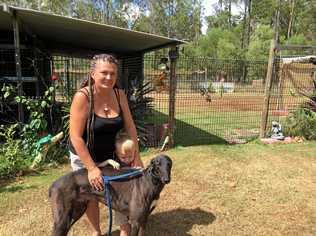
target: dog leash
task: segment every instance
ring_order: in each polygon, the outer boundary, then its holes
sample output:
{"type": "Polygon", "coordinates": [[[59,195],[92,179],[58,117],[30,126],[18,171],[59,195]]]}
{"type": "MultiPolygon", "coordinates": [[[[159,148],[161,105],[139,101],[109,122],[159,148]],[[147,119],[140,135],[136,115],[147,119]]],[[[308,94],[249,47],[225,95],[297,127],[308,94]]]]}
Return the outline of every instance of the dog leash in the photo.
{"type": "Polygon", "coordinates": [[[115,176],[102,176],[104,185],[105,187],[105,193],[104,197],[109,209],[109,221],[108,236],[111,236],[112,226],[112,208],[110,190],[109,188],[111,180],[112,181],[117,181],[138,176],[138,175],[143,174],[143,169],[137,169],[130,172],[123,174],[115,176]]]}

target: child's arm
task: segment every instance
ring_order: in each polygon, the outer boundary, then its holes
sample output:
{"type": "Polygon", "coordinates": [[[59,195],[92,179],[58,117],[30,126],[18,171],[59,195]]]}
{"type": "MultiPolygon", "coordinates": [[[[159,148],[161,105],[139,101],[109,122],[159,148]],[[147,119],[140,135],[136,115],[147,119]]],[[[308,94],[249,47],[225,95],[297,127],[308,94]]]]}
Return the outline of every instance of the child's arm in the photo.
{"type": "Polygon", "coordinates": [[[109,159],[99,164],[98,167],[105,167],[106,165],[110,165],[115,169],[120,169],[120,164],[117,162],[111,159],[109,159]]]}

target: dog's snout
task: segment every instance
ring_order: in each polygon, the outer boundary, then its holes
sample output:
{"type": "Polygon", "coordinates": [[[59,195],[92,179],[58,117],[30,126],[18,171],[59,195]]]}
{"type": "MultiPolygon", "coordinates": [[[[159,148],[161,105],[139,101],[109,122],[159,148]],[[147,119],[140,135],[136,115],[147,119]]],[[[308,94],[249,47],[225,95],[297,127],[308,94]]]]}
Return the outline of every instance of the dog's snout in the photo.
{"type": "Polygon", "coordinates": [[[163,183],[166,184],[170,183],[170,178],[166,177],[163,177],[162,180],[163,183]]]}

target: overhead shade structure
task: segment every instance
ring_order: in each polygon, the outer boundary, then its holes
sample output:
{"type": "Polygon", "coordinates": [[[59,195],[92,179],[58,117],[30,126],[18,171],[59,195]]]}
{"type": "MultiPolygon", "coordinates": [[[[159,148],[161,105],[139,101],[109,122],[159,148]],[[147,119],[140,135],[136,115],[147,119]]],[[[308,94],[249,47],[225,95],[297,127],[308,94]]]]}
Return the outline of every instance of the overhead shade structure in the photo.
{"type": "Polygon", "coordinates": [[[5,5],[0,5],[0,30],[5,31],[12,30],[12,14],[15,14],[20,24],[20,32],[33,35],[44,43],[46,49],[53,53],[63,52],[86,55],[102,51],[125,55],[151,51],[152,50],[181,44],[186,42],[179,40],[155,35],[147,33],[130,30],[114,26],[97,23],[53,14],[39,11],[9,6],[5,5]]]}

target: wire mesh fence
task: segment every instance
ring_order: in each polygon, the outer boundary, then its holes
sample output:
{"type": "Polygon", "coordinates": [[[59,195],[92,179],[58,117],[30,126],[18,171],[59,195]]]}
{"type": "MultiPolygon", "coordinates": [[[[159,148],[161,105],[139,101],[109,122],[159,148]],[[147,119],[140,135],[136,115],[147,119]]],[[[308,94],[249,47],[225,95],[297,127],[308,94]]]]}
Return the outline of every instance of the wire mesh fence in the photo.
{"type": "Polygon", "coordinates": [[[61,56],[53,56],[53,75],[56,76],[55,86],[56,88],[56,93],[55,97],[56,101],[63,102],[70,102],[75,91],[79,88],[82,81],[87,78],[89,70],[89,66],[90,62],[88,59],[69,57],[61,56]]]}
{"type": "Polygon", "coordinates": [[[32,50],[23,46],[20,50],[21,62],[21,81],[18,79],[16,71],[15,52],[14,48],[10,47],[6,48],[0,48],[0,88],[2,92],[0,98],[0,122],[3,123],[13,122],[17,121],[18,106],[16,102],[13,98],[14,95],[17,95],[18,87],[21,86],[22,96],[33,99],[38,99],[43,88],[44,84],[42,77],[44,70],[43,68],[44,62],[43,58],[39,57],[36,58],[36,53],[32,50]],[[4,88],[9,86],[13,88],[9,93],[9,91],[4,88]]]}
{"type": "MultiPolygon", "coordinates": [[[[242,143],[259,135],[265,96],[265,79],[267,71],[267,62],[263,61],[224,60],[204,58],[188,58],[183,56],[178,59],[176,74],[177,79],[176,102],[176,119],[175,142],[178,145],[208,144],[218,142],[242,143]]],[[[273,120],[283,123],[288,116],[307,100],[300,92],[304,91],[311,94],[314,90],[313,81],[316,75],[315,64],[298,62],[285,65],[279,55],[274,62],[274,70],[270,94],[267,130],[269,131],[273,120]]],[[[149,120],[151,126],[156,146],[163,145],[164,124],[168,122],[168,103],[169,99],[168,86],[168,79],[164,80],[165,84],[160,82],[163,73],[159,68],[159,64],[164,56],[150,55],[145,57],[145,64],[144,71],[145,81],[149,81],[155,89],[149,96],[154,97],[154,110],[149,120]]],[[[306,49],[301,54],[306,55],[306,49]]],[[[292,58],[296,56],[291,53],[292,58]]]]}
{"type": "MultiPolygon", "coordinates": [[[[177,83],[175,107],[175,145],[184,145],[207,144],[222,142],[242,143],[259,135],[262,112],[264,105],[265,80],[267,69],[267,61],[261,61],[225,60],[180,56],[177,61],[176,73],[177,83]]],[[[143,63],[132,63],[134,59],[129,57],[130,63],[121,63],[121,67],[132,65],[135,70],[142,71],[142,75],[136,74],[129,78],[124,71],[133,71],[126,68],[120,68],[124,80],[129,80],[137,78],[144,83],[149,83],[152,89],[145,96],[153,100],[145,118],[145,128],[148,133],[147,146],[161,146],[167,133],[169,114],[169,78],[170,74],[168,57],[156,54],[144,54],[143,63]]],[[[268,130],[273,119],[281,122],[293,111],[306,100],[300,93],[301,89],[312,92],[312,81],[315,77],[315,65],[311,63],[292,63],[286,66],[281,59],[285,57],[294,57],[298,55],[289,55],[285,54],[278,56],[274,63],[274,74],[270,94],[270,100],[268,116],[268,130]]],[[[56,89],[55,101],[69,103],[74,93],[89,73],[89,59],[60,56],[55,56],[44,65],[49,77],[55,77],[53,84],[56,89]]],[[[22,77],[26,80],[30,78],[38,79],[44,70],[38,70],[41,59],[37,59],[31,52],[22,50],[22,77]]],[[[16,78],[15,71],[14,53],[5,49],[0,49],[0,73],[2,83],[16,78]]],[[[33,85],[27,90],[28,82],[24,82],[23,87],[26,92],[37,87],[33,85]]],[[[136,60],[142,60],[138,56],[136,60]]],[[[34,90],[31,94],[37,94],[34,90]]]]}
{"type": "Polygon", "coordinates": [[[315,92],[316,74],[316,47],[300,46],[293,47],[288,47],[278,51],[275,60],[275,71],[271,87],[269,107],[268,126],[270,130],[272,121],[277,121],[280,123],[286,123],[286,118],[292,113],[300,107],[304,106],[304,105],[315,92]]]}
{"type": "MultiPolygon", "coordinates": [[[[257,61],[221,60],[216,59],[180,57],[177,62],[177,66],[176,75],[177,79],[176,102],[175,106],[176,110],[176,119],[175,142],[178,145],[187,145],[202,144],[227,141],[234,142],[241,142],[247,139],[259,135],[260,124],[264,92],[264,80],[267,66],[267,62],[257,61]]],[[[152,115],[149,120],[152,124],[156,137],[156,145],[161,145],[163,137],[164,125],[168,120],[168,103],[169,99],[167,78],[164,85],[159,83],[164,72],[158,68],[162,57],[156,56],[146,56],[144,64],[145,64],[144,71],[145,81],[151,82],[154,90],[149,96],[154,97],[154,110],[152,115]]]]}

